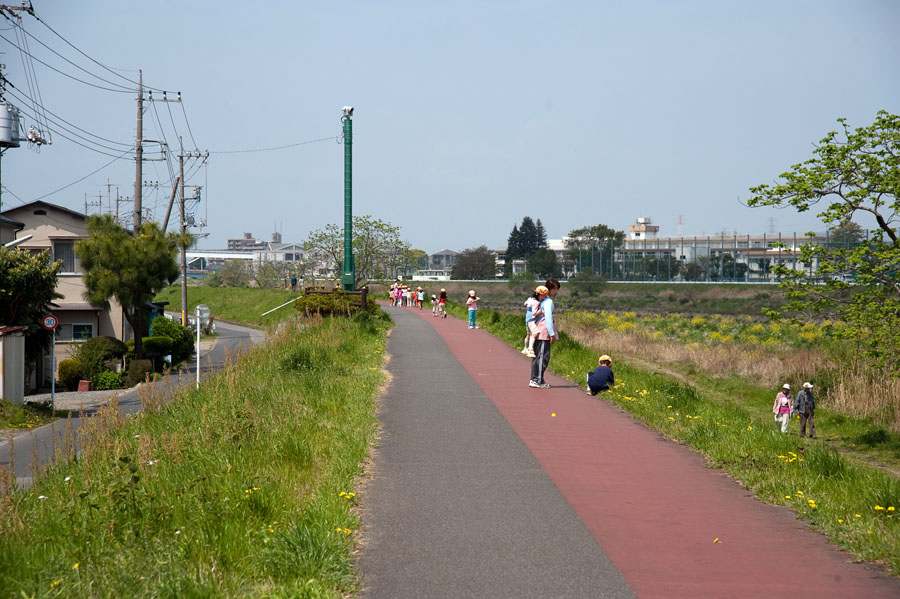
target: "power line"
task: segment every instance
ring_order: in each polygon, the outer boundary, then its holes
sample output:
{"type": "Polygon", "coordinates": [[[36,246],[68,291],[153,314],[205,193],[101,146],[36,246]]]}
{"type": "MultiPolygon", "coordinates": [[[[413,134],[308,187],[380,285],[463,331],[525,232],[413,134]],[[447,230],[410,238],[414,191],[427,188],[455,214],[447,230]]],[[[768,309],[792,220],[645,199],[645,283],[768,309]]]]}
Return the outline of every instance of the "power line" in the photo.
{"type": "Polygon", "coordinates": [[[66,62],[85,73],[104,82],[121,88],[130,92],[134,89],[123,85],[103,78],[89,71],[60,54],[29,32],[20,24],[15,24],[24,34],[36,41],[42,46],[66,62]]]}
{"type": "MultiPolygon", "coordinates": [[[[118,152],[122,151],[122,148],[118,148],[110,147],[87,138],[54,121],[52,121],[58,128],[56,133],[60,136],[87,149],[111,156],[114,154],[107,154],[96,149],[96,148],[85,145],[61,133],[60,130],[67,132],[73,136],[79,138],[85,142],[113,152],[118,152]]],[[[36,119],[35,115],[31,114],[22,108],[22,113],[36,119]]],[[[130,147],[126,152],[131,151],[130,147]]]]}
{"type": "MultiPolygon", "coordinates": [[[[53,116],[60,121],[86,134],[98,139],[114,144],[127,147],[133,147],[132,143],[119,142],[114,140],[111,140],[83,129],[59,116],[48,109],[45,109],[45,112],[53,116]]],[[[33,100],[19,90],[13,85],[13,84],[9,83],[8,84],[11,88],[16,89],[19,93],[9,91],[9,93],[24,103],[26,100],[34,102],[33,100]]]]}
{"type": "MultiPolygon", "coordinates": [[[[106,168],[127,154],[129,152],[124,152],[99,168],[81,178],[55,190],[33,199],[32,201],[37,201],[55,194],[68,188],[82,181],[106,168]]],[[[27,203],[10,191],[10,193],[24,203],[27,203]]],[[[3,189],[7,189],[5,185],[3,189]]]]}
{"type": "MultiPolygon", "coordinates": [[[[48,24],[36,14],[32,13],[35,19],[43,25],[61,40],[75,50],[80,54],[95,64],[114,75],[121,78],[137,87],[139,83],[124,76],[116,72],[112,69],[99,62],[81,50],[56,31],[48,24]]],[[[162,92],[166,90],[160,88],[156,88],[145,84],[141,84],[145,89],[162,92]]]]}
{"type": "Polygon", "coordinates": [[[260,152],[280,150],[315,143],[334,140],[339,140],[338,136],[329,137],[301,142],[275,147],[239,150],[217,151],[210,151],[209,154],[226,154],[243,153],[260,152]]]}
{"type": "Polygon", "coordinates": [[[83,84],[103,90],[120,93],[131,93],[135,90],[109,88],[94,84],[83,80],[68,74],[54,67],[34,56],[19,46],[13,43],[0,33],[0,39],[4,40],[11,45],[30,58],[40,63],[54,71],[64,76],[79,82],[83,84]]]}
{"type": "Polygon", "coordinates": [[[197,144],[194,138],[184,106],[184,102],[180,102],[184,116],[184,119],[188,129],[190,137],[196,149],[199,149],[197,144]]]}

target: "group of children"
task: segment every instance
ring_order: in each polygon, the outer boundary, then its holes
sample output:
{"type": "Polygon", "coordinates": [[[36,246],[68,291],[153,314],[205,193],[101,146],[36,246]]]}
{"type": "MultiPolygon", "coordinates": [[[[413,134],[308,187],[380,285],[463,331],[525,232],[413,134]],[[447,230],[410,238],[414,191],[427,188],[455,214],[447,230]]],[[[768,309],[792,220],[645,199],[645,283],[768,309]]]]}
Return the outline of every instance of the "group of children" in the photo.
{"type": "Polygon", "coordinates": [[[424,291],[422,287],[418,287],[414,289],[406,285],[403,285],[399,284],[391,284],[389,291],[390,305],[398,307],[416,307],[421,309],[424,301],[424,291]]]}

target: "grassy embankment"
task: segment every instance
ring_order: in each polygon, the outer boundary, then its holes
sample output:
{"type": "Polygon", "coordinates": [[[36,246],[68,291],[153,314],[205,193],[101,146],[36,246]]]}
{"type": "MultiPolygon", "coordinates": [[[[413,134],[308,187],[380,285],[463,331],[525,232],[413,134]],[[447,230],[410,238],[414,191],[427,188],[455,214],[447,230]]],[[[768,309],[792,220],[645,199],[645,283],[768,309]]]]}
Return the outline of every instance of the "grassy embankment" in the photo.
{"type": "MultiPolygon", "coordinates": [[[[644,363],[620,359],[614,364],[618,383],[615,390],[601,397],[613,402],[670,438],[689,445],[706,456],[711,466],[724,469],[762,500],[790,508],[841,547],[853,553],[858,559],[883,564],[895,575],[900,575],[900,498],[900,481],[896,476],[850,458],[821,441],[804,441],[793,434],[783,435],[775,429],[771,413],[773,391],[743,393],[744,389],[733,382],[717,390],[686,383],[681,375],[651,372],[644,363]]],[[[585,373],[596,365],[598,349],[584,346],[563,333],[561,340],[553,346],[552,371],[583,386],[585,373]]],[[[503,314],[488,310],[479,310],[479,325],[517,348],[521,346],[524,330],[521,314],[503,314]]],[[[822,430],[828,430],[833,422],[824,411],[817,413],[822,430]]],[[[465,309],[455,304],[450,307],[451,313],[463,319],[465,309]]]]}
{"type": "Polygon", "coordinates": [[[9,472],[2,473],[6,488],[0,495],[0,596],[137,597],[184,596],[249,597],[340,597],[354,591],[351,551],[358,522],[353,487],[376,431],[375,399],[384,380],[381,366],[389,321],[373,318],[311,320],[304,329],[289,326],[264,346],[250,352],[201,387],[166,402],[145,392],[143,413],[122,421],[114,404],[88,422],[89,431],[79,458],[42,475],[27,492],[11,489],[9,472]]]}
{"type": "MultiPolygon", "coordinates": [[[[556,301],[562,308],[592,311],[634,311],[645,314],[660,313],[751,315],[763,320],[762,307],[775,308],[783,304],[782,294],[776,285],[705,284],[691,283],[607,283],[590,295],[586,290],[577,290],[565,282],[556,301]]],[[[440,288],[446,288],[451,300],[464,300],[468,290],[474,287],[482,300],[479,304],[488,308],[503,310],[517,310],[538,283],[520,283],[496,282],[476,283],[447,281],[443,282],[407,282],[414,287],[423,286],[428,297],[439,292],[440,288]]],[[[380,299],[387,299],[386,285],[373,283],[369,288],[380,299]]]]}
{"type": "MultiPolygon", "coordinates": [[[[293,297],[297,297],[299,293],[292,294],[288,289],[235,288],[196,286],[187,286],[188,310],[192,315],[196,305],[205,304],[210,308],[212,316],[218,319],[254,326],[273,326],[295,314],[290,304],[264,317],[260,315],[288,301],[293,297]]],[[[167,301],[169,311],[181,312],[181,288],[176,284],[163,289],[153,301],[167,301]]]]}

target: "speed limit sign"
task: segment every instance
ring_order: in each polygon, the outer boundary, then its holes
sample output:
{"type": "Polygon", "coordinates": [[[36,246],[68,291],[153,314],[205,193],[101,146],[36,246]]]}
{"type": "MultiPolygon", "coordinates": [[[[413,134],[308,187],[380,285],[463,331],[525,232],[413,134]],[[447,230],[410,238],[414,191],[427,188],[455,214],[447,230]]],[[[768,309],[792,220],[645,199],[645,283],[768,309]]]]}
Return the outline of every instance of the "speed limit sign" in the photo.
{"type": "Polygon", "coordinates": [[[54,330],[58,325],[58,318],[51,314],[43,317],[42,321],[42,325],[45,329],[50,330],[54,330]]]}

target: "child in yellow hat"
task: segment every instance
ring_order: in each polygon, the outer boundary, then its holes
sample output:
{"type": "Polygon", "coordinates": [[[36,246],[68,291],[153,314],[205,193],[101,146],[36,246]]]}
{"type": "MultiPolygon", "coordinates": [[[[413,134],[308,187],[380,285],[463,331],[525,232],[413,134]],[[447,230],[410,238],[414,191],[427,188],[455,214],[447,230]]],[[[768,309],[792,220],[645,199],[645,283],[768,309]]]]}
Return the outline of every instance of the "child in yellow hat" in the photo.
{"type": "Polygon", "coordinates": [[[611,360],[610,356],[604,354],[599,357],[598,362],[598,367],[591,372],[587,374],[587,378],[588,394],[595,395],[601,391],[606,391],[610,389],[615,385],[614,374],[611,368],[611,360]]]}

